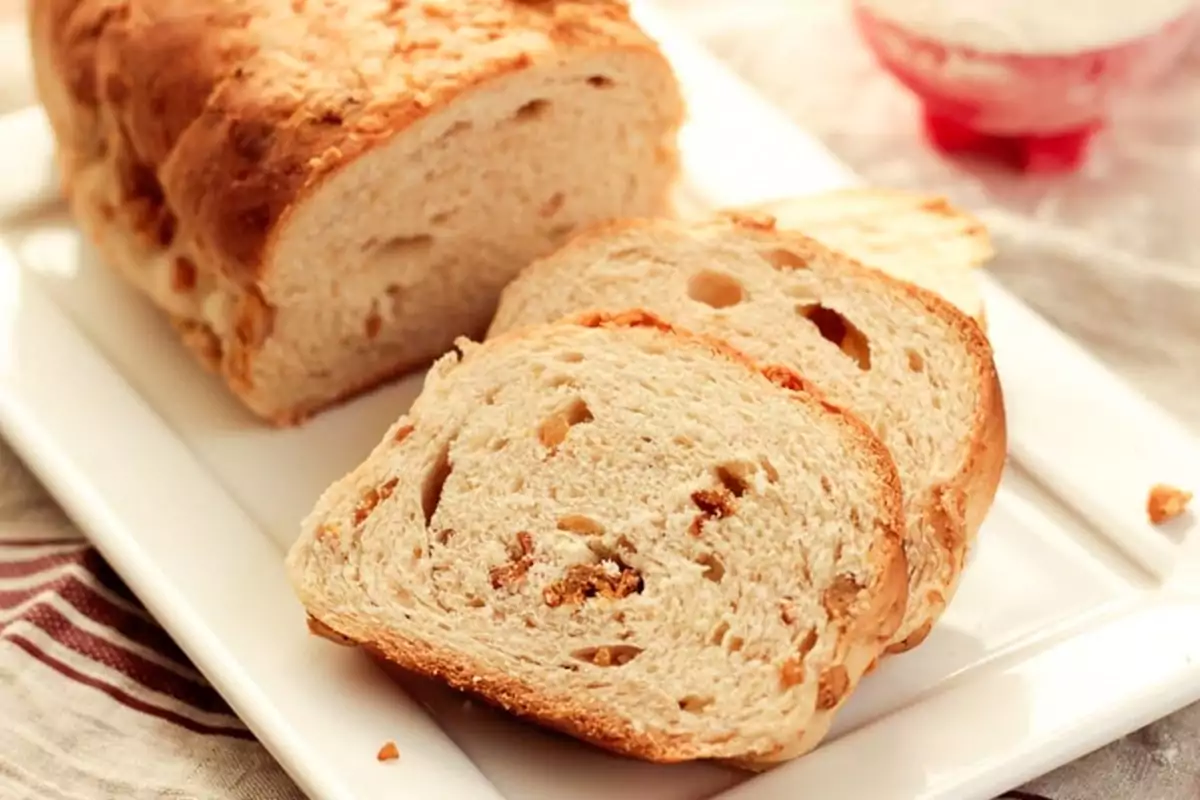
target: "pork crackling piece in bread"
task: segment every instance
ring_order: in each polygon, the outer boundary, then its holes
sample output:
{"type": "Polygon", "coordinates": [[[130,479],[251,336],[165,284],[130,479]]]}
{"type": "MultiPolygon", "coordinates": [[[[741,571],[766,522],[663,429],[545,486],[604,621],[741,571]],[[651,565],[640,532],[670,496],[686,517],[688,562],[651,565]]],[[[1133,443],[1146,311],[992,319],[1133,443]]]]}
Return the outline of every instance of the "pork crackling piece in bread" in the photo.
{"type": "Polygon", "coordinates": [[[839,708],[900,623],[905,599],[902,500],[897,474],[885,448],[857,418],[815,397],[799,377],[785,368],[760,369],[728,346],[676,330],[641,311],[544,325],[445,356],[430,372],[423,392],[362,465],[324,492],[288,557],[289,574],[314,629],[342,643],[358,644],[405,668],[441,679],[518,714],[617,752],[654,761],[721,759],[752,767],[797,756],[819,743],[839,708]]]}
{"type": "Polygon", "coordinates": [[[978,325],[942,298],[865,267],[805,236],[777,229],[771,216],[734,215],[693,223],[653,220],[606,223],[580,235],[554,254],[529,266],[505,291],[490,335],[584,311],[642,307],[680,326],[725,340],[761,362],[785,364],[816,385],[829,399],[861,416],[888,446],[899,468],[906,499],[909,596],[905,620],[895,637],[893,653],[912,648],[925,638],[955,592],[969,547],[994,498],[1005,459],[1006,433],[1002,396],[989,344],[978,325]]]}
{"type": "Polygon", "coordinates": [[[551,250],[574,226],[616,215],[666,213],[678,163],[674,137],[684,110],[671,67],[618,0],[427,0],[403,3],[386,0],[40,0],[30,5],[31,46],[38,92],[55,134],[63,183],[73,211],[107,263],[171,316],[189,348],[220,374],[243,403],[267,421],[290,424],[401,373],[429,364],[461,335],[481,336],[493,312],[499,291],[531,258],[551,250]]]}

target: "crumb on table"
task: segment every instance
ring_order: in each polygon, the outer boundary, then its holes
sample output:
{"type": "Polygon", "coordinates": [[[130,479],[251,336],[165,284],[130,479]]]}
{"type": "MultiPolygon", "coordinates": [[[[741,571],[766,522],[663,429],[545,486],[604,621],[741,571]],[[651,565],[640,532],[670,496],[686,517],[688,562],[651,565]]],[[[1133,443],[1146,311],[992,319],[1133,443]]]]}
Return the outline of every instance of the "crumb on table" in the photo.
{"type": "Polygon", "coordinates": [[[399,759],[400,754],[396,745],[393,741],[387,741],[380,749],[377,754],[377,760],[381,762],[393,761],[399,759]]]}
{"type": "Polygon", "coordinates": [[[1193,493],[1165,484],[1157,484],[1151,488],[1147,502],[1147,513],[1151,522],[1157,524],[1167,521],[1182,514],[1193,497],[1193,493]]]}

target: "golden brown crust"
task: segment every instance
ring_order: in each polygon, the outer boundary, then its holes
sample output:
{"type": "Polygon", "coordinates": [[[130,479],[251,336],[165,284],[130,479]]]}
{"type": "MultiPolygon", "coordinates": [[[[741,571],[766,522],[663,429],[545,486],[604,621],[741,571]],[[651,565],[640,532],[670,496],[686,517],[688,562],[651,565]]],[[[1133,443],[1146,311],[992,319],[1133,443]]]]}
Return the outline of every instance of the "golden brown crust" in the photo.
{"type": "Polygon", "coordinates": [[[614,718],[600,705],[590,702],[586,694],[549,699],[542,688],[526,684],[500,670],[451,650],[438,648],[427,642],[376,632],[362,631],[353,620],[327,618],[327,623],[347,636],[358,640],[369,653],[407,671],[436,679],[507,712],[613,752],[657,763],[673,763],[703,757],[696,743],[685,737],[670,736],[653,730],[638,731],[630,724],[614,718]]]}
{"type": "Polygon", "coordinates": [[[894,654],[910,650],[924,640],[954,594],[965,563],[967,553],[993,503],[1007,459],[1007,429],[1002,387],[995,366],[990,343],[978,323],[960,311],[948,301],[934,293],[886,276],[881,277],[919,300],[928,311],[948,323],[966,345],[973,364],[978,395],[966,457],[959,472],[943,483],[932,488],[926,517],[937,532],[952,569],[951,580],[944,590],[938,602],[930,602],[930,618],[904,639],[888,648],[888,652],[894,654]]]}
{"type": "Polygon", "coordinates": [[[286,214],[333,171],[479,84],[574,51],[626,48],[657,54],[654,44],[631,22],[626,4],[615,0],[549,0],[537,4],[495,0],[401,2],[397,0],[321,3],[299,0],[208,0],[201,8],[186,0],[49,0],[37,3],[30,20],[34,36],[49,44],[46,68],[59,74],[78,113],[51,114],[61,141],[79,141],[80,131],[58,130],[74,119],[112,115],[107,148],[116,148],[123,183],[148,202],[166,208],[231,279],[246,284],[260,275],[266,251],[286,214]]]}

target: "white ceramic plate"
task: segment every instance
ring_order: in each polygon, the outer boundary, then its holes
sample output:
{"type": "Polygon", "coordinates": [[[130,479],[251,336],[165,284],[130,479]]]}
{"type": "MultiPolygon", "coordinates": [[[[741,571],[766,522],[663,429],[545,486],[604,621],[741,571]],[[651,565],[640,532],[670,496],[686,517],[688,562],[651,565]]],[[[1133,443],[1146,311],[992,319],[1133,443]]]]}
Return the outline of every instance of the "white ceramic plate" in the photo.
{"type": "MultiPolygon", "coordinates": [[[[420,378],[410,379],[338,409],[297,430],[268,430],[256,424],[183,352],[163,319],[98,263],[56,200],[49,131],[39,111],[29,110],[0,120],[0,218],[0,421],[3,431],[142,599],[298,782],[315,798],[468,798],[682,800],[719,795],[727,800],[790,800],[801,793],[824,800],[966,800],[990,797],[1200,697],[1200,534],[1187,523],[1156,530],[1144,522],[1145,493],[1154,481],[1200,484],[1200,450],[1175,424],[1011,297],[987,283],[988,316],[1009,411],[1012,462],[958,597],[924,647],[885,663],[851,699],[827,744],[803,759],[755,779],[708,765],[663,767],[626,761],[528,727],[437,687],[414,684],[402,689],[360,655],[309,636],[280,564],[302,516],[325,485],[358,462],[418,390],[420,378]],[[401,761],[380,765],[374,753],[389,738],[399,745],[401,761]]],[[[698,48],[674,35],[643,8],[643,21],[660,37],[686,85],[693,113],[682,140],[689,180],[683,201],[691,208],[755,202],[853,183],[853,176],[698,48]]]]}

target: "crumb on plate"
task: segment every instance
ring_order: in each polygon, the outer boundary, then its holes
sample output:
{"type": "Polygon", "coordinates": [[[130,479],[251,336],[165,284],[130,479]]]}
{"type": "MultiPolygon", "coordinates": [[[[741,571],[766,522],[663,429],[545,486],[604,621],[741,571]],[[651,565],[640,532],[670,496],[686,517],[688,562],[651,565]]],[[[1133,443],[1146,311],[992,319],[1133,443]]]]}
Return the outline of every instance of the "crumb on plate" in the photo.
{"type": "Polygon", "coordinates": [[[1157,524],[1167,521],[1184,513],[1188,504],[1193,499],[1193,493],[1165,484],[1157,484],[1151,488],[1147,502],[1147,513],[1151,522],[1157,524]]]}
{"type": "Polygon", "coordinates": [[[396,744],[392,741],[387,741],[380,749],[377,754],[377,761],[384,762],[398,760],[400,755],[396,744]]]}

